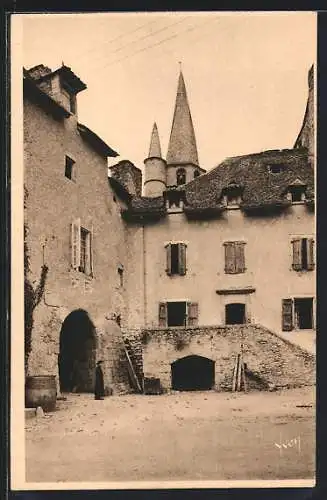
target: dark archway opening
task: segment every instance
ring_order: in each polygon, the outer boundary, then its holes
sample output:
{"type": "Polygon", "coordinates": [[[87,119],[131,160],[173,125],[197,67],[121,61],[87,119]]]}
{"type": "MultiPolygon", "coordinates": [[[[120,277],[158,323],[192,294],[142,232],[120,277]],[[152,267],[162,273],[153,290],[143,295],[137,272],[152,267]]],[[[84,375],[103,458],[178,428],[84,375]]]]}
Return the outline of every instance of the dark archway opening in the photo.
{"type": "Polygon", "coordinates": [[[215,380],[215,362],[205,357],[195,355],[191,355],[180,359],[172,363],[171,366],[172,388],[173,390],[186,391],[209,390],[214,386],[215,380]]]}
{"type": "Polygon", "coordinates": [[[94,388],[94,378],[96,358],[96,344],[95,327],[85,310],[79,309],[69,314],[63,322],[60,334],[60,350],[58,362],[60,387],[61,392],[93,392],[94,388]]]}
{"type": "Polygon", "coordinates": [[[226,305],[225,311],[226,313],[226,325],[237,324],[244,324],[245,322],[245,304],[241,303],[233,303],[226,305]]]}

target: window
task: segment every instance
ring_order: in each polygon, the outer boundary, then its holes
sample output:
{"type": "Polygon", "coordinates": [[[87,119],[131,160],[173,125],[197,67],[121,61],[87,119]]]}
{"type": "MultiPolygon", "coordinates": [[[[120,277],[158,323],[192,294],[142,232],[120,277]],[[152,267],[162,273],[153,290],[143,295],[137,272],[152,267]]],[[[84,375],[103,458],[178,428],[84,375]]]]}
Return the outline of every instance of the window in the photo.
{"type": "Polygon", "coordinates": [[[246,269],[245,266],[245,242],[235,242],[224,242],[225,252],[225,274],[233,274],[244,273],[246,269]]]}
{"type": "Polygon", "coordinates": [[[178,189],[180,190],[173,189],[169,189],[165,192],[165,196],[166,204],[167,209],[174,209],[172,210],[181,209],[183,206],[184,201],[185,203],[185,191],[178,189]]]}
{"type": "Polygon", "coordinates": [[[177,185],[182,185],[186,183],[186,172],[184,168],[179,168],[177,171],[176,175],[177,181],[177,185]]]}
{"type": "Polygon", "coordinates": [[[225,321],[226,325],[237,324],[243,324],[246,322],[245,319],[245,304],[241,303],[230,303],[232,304],[227,304],[225,307],[225,321]]]}
{"type": "Polygon", "coordinates": [[[81,272],[87,275],[93,275],[92,232],[81,226],[79,218],[72,223],[71,228],[71,260],[72,268],[81,272]]]}
{"type": "Polygon", "coordinates": [[[66,155],[65,158],[65,177],[71,180],[74,180],[75,182],[75,162],[73,159],[66,155]]]}
{"type": "Polygon", "coordinates": [[[196,326],[198,323],[198,303],[193,302],[179,301],[171,302],[165,302],[159,303],[159,327],[189,326],[196,326]]]}
{"type": "Polygon", "coordinates": [[[167,266],[166,271],[168,275],[186,275],[186,243],[171,243],[166,246],[166,252],[167,266]]]}
{"type": "Polygon", "coordinates": [[[290,298],[282,300],[282,331],[291,331],[294,329],[313,329],[313,298],[311,297],[309,298],[290,298]]]}
{"type": "Polygon", "coordinates": [[[292,265],[293,269],[297,271],[301,271],[305,270],[310,271],[314,269],[314,240],[311,238],[297,238],[292,240],[293,254],[293,260],[292,265]]]}
{"type": "Polygon", "coordinates": [[[194,174],[194,179],[198,177],[199,175],[200,177],[200,172],[197,170],[195,170],[193,176],[194,174]]]}
{"type": "Polygon", "coordinates": [[[295,186],[289,189],[291,190],[289,191],[290,195],[289,196],[293,204],[294,203],[300,202],[305,200],[305,195],[304,188],[301,186],[295,186]]]}
{"type": "Polygon", "coordinates": [[[276,174],[282,173],[284,169],[284,165],[280,164],[272,164],[274,165],[269,165],[268,168],[269,173],[276,174]]]}
{"type": "Polygon", "coordinates": [[[287,199],[293,203],[296,203],[305,201],[306,185],[300,178],[296,178],[288,187],[287,192],[287,199]]]}
{"type": "Polygon", "coordinates": [[[241,185],[236,183],[237,182],[232,181],[222,190],[223,200],[224,198],[224,203],[228,206],[236,207],[241,203],[242,199],[243,188],[241,185]]]}

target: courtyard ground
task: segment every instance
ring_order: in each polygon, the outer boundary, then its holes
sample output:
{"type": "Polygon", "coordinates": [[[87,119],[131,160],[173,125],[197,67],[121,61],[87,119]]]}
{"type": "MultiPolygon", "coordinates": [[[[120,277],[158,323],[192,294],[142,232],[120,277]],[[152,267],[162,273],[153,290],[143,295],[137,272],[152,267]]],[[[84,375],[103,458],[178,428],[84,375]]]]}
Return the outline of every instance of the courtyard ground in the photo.
{"type": "Polygon", "coordinates": [[[69,395],[66,401],[60,401],[56,412],[26,421],[26,482],[91,481],[226,480],[257,479],[313,479],[315,466],[315,400],[314,387],[273,392],[232,393],[200,392],[186,392],[155,396],[134,395],[112,396],[102,401],[95,401],[91,394],[69,395]]]}

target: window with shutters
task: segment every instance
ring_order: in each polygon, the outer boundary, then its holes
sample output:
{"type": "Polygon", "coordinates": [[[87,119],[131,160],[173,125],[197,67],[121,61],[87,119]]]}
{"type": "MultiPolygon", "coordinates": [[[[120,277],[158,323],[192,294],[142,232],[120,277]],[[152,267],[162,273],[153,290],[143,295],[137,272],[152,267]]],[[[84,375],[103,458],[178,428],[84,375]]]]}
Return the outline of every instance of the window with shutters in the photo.
{"type": "Polygon", "coordinates": [[[166,247],[166,256],[167,264],[166,271],[168,275],[186,275],[186,243],[169,243],[166,247]]]}
{"type": "Polygon", "coordinates": [[[293,300],[288,298],[289,299],[283,299],[282,302],[282,330],[285,331],[291,331],[293,328],[293,300]]]}
{"type": "Polygon", "coordinates": [[[282,300],[282,330],[285,331],[299,330],[308,329],[312,329],[314,324],[313,311],[313,297],[305,297],[303,298],[288,298],[282,300]]]}
{"type": "Polygon", "coordinates": [[[301,237],[292,239],[292,243],[293,257],[292,266],[295,271],[310,271],[314,269],[314,242],[313,238],[299,238],[301,237]]]}
{"type": "Polygon", "coordinates": [[[91,231],[81,226],[80,219],[76,219],[71,226],[71,262],[72,268],[85,274],[91,276],[93,275],[93,260],[92,237],[92,229],[91,231]]]}
{"type": "Polygon", "coordinates": [[[191,326],[198,326],[198,303],[193,302],[181,301],[170,301],[159,303],[159,327],[191,326]]]}
{"type": "Polygon", "coordinates": [[[225,274],[233,274],[244,273],[246,269],[245,264],[245,242],[237,241],[231,242],[224,242],[225,252],[225,274]]]}

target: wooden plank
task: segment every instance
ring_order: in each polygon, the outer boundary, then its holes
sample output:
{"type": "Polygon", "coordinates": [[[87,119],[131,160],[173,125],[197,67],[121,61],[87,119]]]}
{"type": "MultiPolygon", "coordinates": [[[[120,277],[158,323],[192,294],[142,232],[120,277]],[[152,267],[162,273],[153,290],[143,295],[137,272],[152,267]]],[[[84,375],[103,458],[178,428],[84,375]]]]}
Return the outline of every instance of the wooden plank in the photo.
{"type": "Polygon", "coordinates": [[[125,345],[124,347],[126,356],[128,363],[128,370],[133,383],[137,389],[141,394],[142,390],[142,389],[137,376],[136,374],[131,360],[127,349],[125,345]]]}
{"type": "Polygon", "coordinates": [[[237,357],[236,356],[233,372],[232,389],[233,392],[235,392],[236,388],[236,377],[237,373],[238,359],[238,354],[237,357]]]}
{"type": "Polygon", "coordinates": [[[246,376],[245,371],[244,362],[242,363],[243,377],[244,391],[247,392],[247,387],[246,376]]]}
{"type": "Polygon", "coordinates": [[[241,365],[242,361],[241,354],[239,354],[238,357],[238,363],[237,380],[237,391],[240,391],[241,387],[240,388],[241,382],[241,365]]]}

